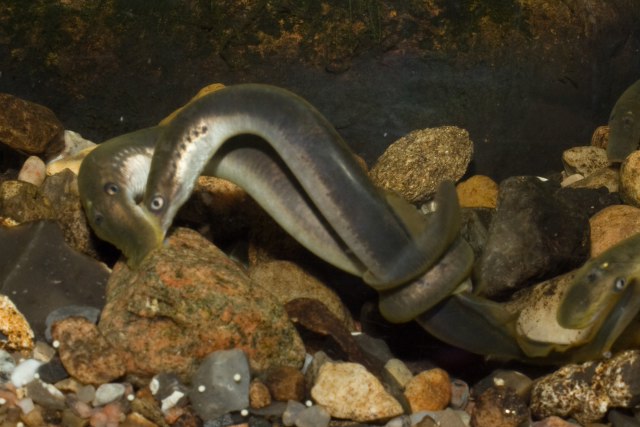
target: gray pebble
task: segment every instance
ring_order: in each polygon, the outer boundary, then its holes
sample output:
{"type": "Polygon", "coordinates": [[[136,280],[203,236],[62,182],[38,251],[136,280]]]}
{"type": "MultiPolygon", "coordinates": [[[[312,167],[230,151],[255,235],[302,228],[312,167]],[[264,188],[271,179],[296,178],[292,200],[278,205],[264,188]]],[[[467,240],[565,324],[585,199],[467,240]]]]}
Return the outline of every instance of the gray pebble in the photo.
{"type": "Polygon", "coordinates": [[[36,403],[46,408],[58,410],[66,408],[65,398],[64,394],[52,385],[36,379],[30,382],[26,386],[27,392],[30,398],[36,403]]]}
{"type": "Polygon", "coordinates": [[[244,409],[249,406],[249,392],[250,374],[248,360],[243,351],[235,349],[215,352],[205,358],[193,376],[191,381],[192,387],[189,392],[189,397],[195,411],[204,421],[213,420],[229,412],[244,409]]]}
{"type": "Polygon", "coordinates": [[[115,401],[123,397],[126,390],[125,386],[123,384],[115,383],[107,383],[99,386],[96,391],[95,396],[93,403],[93,407],[102,406],[115,401]]]}
{"type": "Polygon", "coordinates": [[[299,402],[290,400],[287,404],[287,406],[282,416],[283,424],[288,427],[295,425],[297,419],[301,412],[305,410],[306,406],[299,402]]]}
{"type": "Polygon", "coordinates": [[[78,389],[76,394],[79,400],[84,403],[88,403],[92,402],[95,398],[96,394],[96,390],[94,386],[92,385],[84,385],[86,386],[82,386],[78,389]]]}
{"type": "Polygon", "coordinates": [[[0,350],[0,383],[5,383],[9,381],[10,377],[16,366],[16,362],[10,354],[4,350],[0,350]]]}
{"type": "Polygon", "coordinates": [[[320,405],[314,405],[310,407],[305,407],[298,415],[295,420],[295,425],[298,427],[328,427],[331,417],[327,410],[320,405]]]}

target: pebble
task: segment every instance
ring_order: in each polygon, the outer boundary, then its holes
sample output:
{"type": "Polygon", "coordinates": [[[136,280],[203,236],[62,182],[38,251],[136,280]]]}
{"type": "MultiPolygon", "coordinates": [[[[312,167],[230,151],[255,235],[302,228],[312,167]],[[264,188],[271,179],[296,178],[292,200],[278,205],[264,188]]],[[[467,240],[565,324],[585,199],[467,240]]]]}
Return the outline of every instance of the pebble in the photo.
{"type": "Polygon", "coordinates": [[[297,401],[288,401],[286,408],[282,415],[282,421],[285,426],[289,427],[295,425],[295,422],[300,413],[306,409],[305,405],[297,401]]]}
{"type": "Polygon", "coordinates": [[[566,174],[571,175],[576,173],[586,177],[595,171],[602,168],[607,167],[609,163],[605,149],[593,146],[580,146],[570,148],[564,151],[562,155],[562,160],[566,174]]]}
{"type": "Polygon", "coordinates": [[[188,387],[181,383],[181,382],[177,375],[170,373],[160,373],[153,377],[149,384],[149,389],[156,400],[160,401],[161,406],[161,410],[165,413],[169,410],[177,405],[182,406],[187,400],[188,387]]]}
{"type": "Polygon", "coordinates": [[[387,392],[377,378],[370,373],[361,365],[353,363],[344,363],[326,362],[320,368],[316,381],[311,390],[311,395],[316,402],[326,408],[332,417],[350,419],[358,422],[381,421],[402,414],[403,410],[399,402],[387,392]]]}
{"type": "Polygon", "coordinates": [[[622,163],[620,169],[620,194],[625,203],[633,206],[640,207],[640,151],[633,151],[622,163]]]}
{"type": "Polygon", "coordinates": [[[74,305],[60,307],[55,309],[48,314],[45,320],[45,337],[48,342],[52,341],[51,329],[54,323],[69,317],[82,317],[95,324],[97,323],[101,310],[95,307],[74,305]]]}
{"type": "Polygon", "coordinates": [[[14,358],[7,351],[0,349],[0,384],[4,383],[10,380],[12,374],[16,367],[16,362],[14,358]]]}
{"type": "Polygon", "coordinates": [[[13,385],[18,388],[23,386],[34,380],[38,369],[43,363],[39,361],[34,359],[26,359],[19,363],[15,368],[11,374],[10,380],[13,385]]]}
{"type": "Polygon", "coordinates": [[[29,382],[25,387],[30,398],[36,403],[44,407],[44,408],[60,410],[66,408],[65,398],[64,394],[61,392],[51,384],[45,383],[38,379],[29,382]]]}
{"type": "Polygon", "coordinates": [[[463,410],[466,408],[469,401],[470,393],[469,385],[464,381],[460,379],[454,379],[451,383],[451,398],[450,407],[453,409],[459,409],[463,410]]]}
{"type": "Polygon", "coordinates": [[[100,385],[96,390],[94,399],[92,403],[94,407],[102,406],[120,399],[124,396],[126,388],[123,384],[115,383],[106,383],[100,385]]]}
{"type": "Polygon", "coordinates": [[[528,401],[533,384],[533,380],[526,375],[518,371],[501,369],[495,369],[492,373],[475,384],[473,388],[475,394],[479,395],[487,389],[491,387],[510,387],[519,396],[526,401],[528,401]]]}
{"type": "Polygon", "coordinates": [[[56,356],[49,361],[45,363],[38,368],[37,374],[39,379],[47,383],[56,383],[70,376],[62,364],[60,358],[56,356]]]}
{"type": "Polygon", "coordinates": [[[444,409],[449,405],[451,398],[451,381],[446,371],[438,368],[434,368],[420,373],[413,377],[407,384],[405,388],[404,394],[411,407],[412,412],[429,411],[439,411],[444,409]]]}
{"type": "Polygon", "coordinates": [[[269,406],[272,402],[271,396],[268,388],[263,382],[258,379],[253,379],[250,384],[249,397],[250,405],[252,409],[258,409],[263,408],[269,406]]]}
{"type": "Polygon", "coordinates": [[[26,318],[19,310],[11,299],[5,295],[0,295],[0,339],[0,349],[5,349],[15,351],[27,351],[32,349],[34,345],[34,334],[26,318]]]}
{"type": "Polygon", "coordinates": [[[640,232],[640,208],[627,205],[613,205],[603,209],[590,218],[591,242],[591,258],[596,257],[605,251],[633,234],[640,232]]]}
{"type": "Polygon", "coordinates": [[[404,388],[407,384],[413,378],[413,374],[402,360],[395,358],[391,358],[385,363],[384,367],[395,380],[399,386],[404,388]]]}
{"type": "Polygon", "coordinates": [[[93,385],[89,384],[90,385],[85,385],[78,388],[76,394],[79,400],[85,403],[93,402],[96,397],[96,389],[93,385]]]}
{"type": "Polygon", "coordinates": [[[591,173],[589,176],[571,183],[567,183],[567,186],[573,188],[590,188],[595,189],[604,187],[611,193],[617,193],[619,189],[620,174],[618,168],[609,166],[604,168],[599,169],[591,173]]]}
{"type": "Polygon", "coordinates": [[[299,412],[295,418],[294,423],[296,427],[328,427],[331,417],[329,413],[326,409],[319,405],[313,405],[309,407],[305,407],[303,410],[299,412]]]}
{"type": "Polygon", "coordinates": [[[466,130],[453,126],[440,127],[413,131],[391,144],[378,159],[369,174],[373,183],[380,187],[398,194],[411,203],[421,203],[434,195],[439,183],[445,180],[457,181],[464,175],[473,155],[473,144],[466,130]]]}
{"type": "Polygon", "coordinates": [[[189,393],[189,397],[196,413],[205,421],[217,418],[231,411],[237,411],[249,407],[249,392],[250,374],[248,361],[244,351],[236,350],[215,351],[204,359],[193,376],[189,393]]]}
{"type": "Polygon", "coordinates": [[[516,394],[514,390],[508,387],[490,387],[477,397],[471,417],[471,427],[517,427],[523,425],[530,417],[529,410],[525,401],[516,394]]]}
{"type": "Polygon", "coordinates": [[[498,193],[498,184],[489,177],[482,175],[475,175],[461,182],[456,185],[456,190],[461,207],[474,208],[496,208],[498,193]]]}
{"type": "Polygon", "coordinates": [[[36,186],[40,186],[44,181],[46,173],[45,169],[46,169],[45,165],[43,161],[40,157],[36,156],[31,156],[27,158],[19,172],[18,176],[18,180],[30,183],[36,186]]]}
{"type": "Polygon", "coordinates": [[[608,144],[609,134],[609,125],[601,126],[596,128],[592,135],[591,142],[592,146],[598,147],[606,149],[608,144]]]}

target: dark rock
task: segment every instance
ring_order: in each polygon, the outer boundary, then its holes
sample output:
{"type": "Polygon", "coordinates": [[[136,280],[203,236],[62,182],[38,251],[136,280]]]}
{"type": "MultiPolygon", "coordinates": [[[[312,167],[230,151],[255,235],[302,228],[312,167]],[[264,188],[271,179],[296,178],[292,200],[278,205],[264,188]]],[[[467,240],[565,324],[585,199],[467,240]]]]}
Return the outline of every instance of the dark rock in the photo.
{"type": "Polygon", "coordinates": [[[287,401],[291,400],[298,401],[303,401],[305,394],[305,382],[304,375],[297,369],[289,366],[273,367],[266,375],[265,382],[273,399],[280,401],[287,401]]]}
{"type": "Polygon", "coordinates": [[[59,357],[55,357],[48,362],[40,366],[37,371],[37,374],[40,380],[46,383],[53,384],[64,379],[69,377],[68,373],[64,367],[59,357]]]}
{"type": "Polygon", "coordinates": [[[30,154],[52,153],[62,149],[63,140],[62,136],[64,130],[63,126],[51,110],[41,105],[26,101],[11,95],[0,93],[0,143],[7,145],[18,151],[30,154]]]}
{"type": "Polygon", "coordinates": [[[500,185],[497,210],[489,229],[489,234],[486,245],[480,257],[476,262],[474,273],[479,293],[491,297],[499,297],[537,281],[543,280],[574,268],[583,263],[589,254],[589,218],[586,212],[577,210],[575,206],[557,196],[557,186],[549,182],[544,182],[537,177],[521,176],[506,179],[500,185]]]}
{"type": "Polygon", "coordinates": [[[301,340],[283,308],[277,304],[268,292],[251,282],[241,269],[221,251],[193,230],[177,229],[162,248],[150,254],[134,272],[122,262],[116,265],[109,281],[107,292],[107,302],[101,316],[99,328],[110,343],[130,353],[132,362],[128,373],[144,376],[151,376],[160,372],[174,372],[184,379],[190,375],[202,357],[216,350],[235,348],[245,350],[253,369],[261,371],[275,365],[301,366],[304,356],[304,349],[301,340]]]}
{"type": "Polygon", "coordinates": [[[529,418],[529,410],[524,400],[517,395],[514,390],[508,387],[491,387],[483,392],[477,399],[471,417],[471,427],[517,427],[524,424],[529,418]]]}
{"type": "Polygon", "coordinates": [[[225,350],[215,352],[205,358],[194,374],[191,381],[192,388],[189,392],[189,397],[192,405],[197,414],[205,421],[214,420],[230,412],[249,408],[249,394],[250,374],[248,361],[246,355],[240,350],[225,350]]]}
{"type": "Polygon", "coordinates": [[[610,410],[608,416],[608,420],[613,427],[640,427],[640,420],[634,417],[627,415],[622,412],[618,410],[610,410]]]}
{"type": "Polygon", "coordinates": [[[181,382],[177,375],[170,373],[160,373],[153,377],[149,385],[152,394],[160,403],[162,412],[165,412],[176,405],[181,406],[186,404],[188,388],[183,384],[181,382]]]}
{"type": "Polygon", "coordinates": [[[61,230],[55,222],[41,220],[10,228],[0,228],[0,292],[12,296],[12,300],[31,325],[37,338],[43,339],[46,327],[46,316],[51,312],[61,307],[72,305],[89,305],[100,308],[104,302],[104,292],[109,273],[105,266],[90,258],[73,250],[65,243],[61,230]]]}
{"type": "Polygon", "coordinates": [[[73,317],[65,319],[54,324],[52,331],[53,338],[59,342],[58,352],[64,366],[71,376],[83,383],[97,385],[112,381],[124,375],[128,364],[127,353],[119,351],[111,346],[100,333],[95,324],[81,317],[73,317]]]}
{"type": "Polygon", "coordinates": [[[38,379],[29,382],[26,386],[26,389],[29,396],[34,402],[46,408],[53,409],[63,409],[66,407],[64,395],[51,384],[47,384],[38,379]]]}
{"type": "Polygon", "coordinates": [[[611,193],[605,187],[593,188],[586,188],[564,187],[556,191],[556,197],[573,206],[579,212],[583,212],[590,217],[606,207],[613,205],[621,204],[622,202],[619,193],[611,193]]]}

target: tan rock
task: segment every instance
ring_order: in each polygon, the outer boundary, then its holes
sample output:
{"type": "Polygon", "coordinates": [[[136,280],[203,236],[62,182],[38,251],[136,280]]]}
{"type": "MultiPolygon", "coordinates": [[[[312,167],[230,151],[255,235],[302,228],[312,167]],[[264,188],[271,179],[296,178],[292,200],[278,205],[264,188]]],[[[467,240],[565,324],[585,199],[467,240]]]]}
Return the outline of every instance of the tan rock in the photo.
{"type": "Polygon", "coordinates": [[[332,417],[362,422],[385,420],[403,413],[402,407],[396,399],[387,392],[377,378],[370,373],[361,365],[353,363],[341,363],[327,362],[320,367],[316,382],[311,390],[311,395],[316,402],[325,407],[332,417]]]}
{"type": "Polygon", "coordinates": [[[201,358],[216,350],[237,348],[246,352],[253,370],[260,372],[278,365],[300,367],[304,358],[304,347],[285,311],[269,293],[249,279],[238,265],[196,232],[188,229],[177,229],[160,249],[150,254],[134,272],[124,263],[117,263],[108,283],[107,301],[101,316],[99,328],[113,345],[126,350],[131,356],[128,372],[143,376],[161,372],[173,372],[186,378],[201,358]]]}
{"type": "Polygon", "coordinates": [[[370,172],[371,179],[378,186],[396,193],[412,203],[424,202],[435,193],[438,184],[444,180],[451,180],[456,181],[464,175],[473,155],[473,144],[466,130],[453,126],[444,126],[437,128],[418,130],[412,132],[391,144],[380,157],[370,172]]]}
{"type": "Polygon", "coordinates": [[[507,387],[491,387],[486,390],[476,399],[476,403],[473,409],[471,420],[471,427],[517,427],[523,425],[530,417],[528,408],[524,400],[517,395],[513,390],[507,387]]]}
{"type": "Polygon", "coordinates": [[[7,338],[0,341],[0,348],[9,351],[27,352],[33,349],[34,345],[34,334],[28,322],[8,296],[0,295],[0,332],[7,338]]]}
{"type": "Polygon", "coordinates": [[[41,154],[47,152],[52,152],[62,149],[63,140],[62,136],[64,129],[62,124],[51,110],[41,105],[27,101],[8,94],[0,93],[0,142],[18,151],[30,154],[41,154]]]}
{"type": "Polygon", "coordinates": [[[293,262],[280,260],[260,262],[250,268],[249,275],[255,282],[273,294],[282,305],[299,298],[310,298],[321,302],[342,322],[345,327],[351,331],[355,329],[354,322],[349,312],[335,292],[328,287],[315,277],[293,262]]]}
{"type": "Polygon", "coordinates": [[[445,409],[448,405],[451,399],[451,381],[446,371],[438,368],[434,368],[420,373],[413,377],[408,383],[405,388],[404,394],[411,407],[413,413],[424,411],[439,411],[445,409]]]}
{"type": "Polygon", "coordinates": [[[249,391],[249,399],[251,408],[255,409],[259,409],[270,405],[272,401],[270,393],[268,387],[264,383],[257,379],[251,380],[249,391]]]}
{"type": "Polygon", "coordinates": [[[24,163],[20,171],[18,176],[18,180],[31,183],[37,186],[40,186],[44,180],[45,176],[45,165],[43,161],[37,156],[29,156],[24,163]]]}
{"type": "Polygon", "coordinates": [[[635,151],[628,156],[622,163],[620,169],[620,195],[625,202],[631,205],[640,207],[640,151],[635,151]]]}
{"type": "Polygon", "coordinates": [[[599,126],[592,135],[591,144],[592,146],[599,147],[605,149],[607,148],[609,137],[609,133],[610,131],[609,126],[599,126]]]}
{"type": "Polygon", "coordinates": [[[570,148],[564,151],[562,155],[562,161],[564,165],[565,171],[568,175],[578,173],[586,177],[596,170],[600,169],[609,165],[609,163],[605,149],[593,146],[580,146],[570,148]]]}
{"type": "Polygon", "coordinates": [[[590,218],[591,240],[591,257],[595,257],[617,243],[634,234],[640,232],[640,208],[627,205],[613,205],[603,209],[590,218]]]}
{"type": "Polygon", "coordinates": [[[609,192],[619,192],[619,170],[615,167],[608,166],[594,171],[588,176],[569,184],[565,185],[572,188],[591,188],[596,189],[602,187],[606,187],[609,192]]]}
{"type": "Polygon", "coordinates": [[[475,175],[464,181],[459,183],[456,187],[457,194],[461,207],[476,207],[495,208],[498,194],[498,184],[489,177],[482,175],[475,175]]]}
{"type": "Polygon", "coordinates": [[[0,216],[10,218],[19,223],[21,223],[43,219],[56,219],[56,214],[50,200],[40,191],[39,187],[27,182],[10,180],[0,183],[0,216]]]}
{"type": "Polygon", "coordinates": [[[404,388],[407,384],[413,377],[412,373],[403,361],[399,359],[392,358],[387,361],[384,367],[400,386],[404,388]]]}

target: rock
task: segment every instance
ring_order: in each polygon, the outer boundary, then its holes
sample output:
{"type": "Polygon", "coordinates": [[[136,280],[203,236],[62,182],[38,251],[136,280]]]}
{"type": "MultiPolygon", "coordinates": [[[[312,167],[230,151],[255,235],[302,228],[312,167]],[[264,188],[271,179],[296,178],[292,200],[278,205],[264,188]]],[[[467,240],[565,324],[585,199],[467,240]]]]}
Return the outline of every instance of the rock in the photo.
{"type": "Polygon", "coordinates": [[[290,401],[288,400],[301,401],[304,399],[305,391],[305,385],[304,376],[298,369],[288,366],[278,366],[269,370],[265,379],[265,383],[273,399],[279,401],[290,401]]]}
{"type": "Polygon", "coordinates": [[[53,358],[39,367],[37,373],[39,379],[46,383],[53,384],[63,380],[69,377],[68,373],[62,364],[61,359],[57,356],[53,358]]]}
{"type": "Polygon", "coordinates": [[[126,388],[123,384],[117,383],[106,383],[100,385],[96,390],[94,399],[92,403],[94,407],[103,406],[107,404],[111,403],[120,399],[125,395],[126,388]]]}
{"type": "Polygon", "coordinates": [[[258,409],[266,407],[270,405],[272,401],[270,393],[268,387],[261,381],[257,379],[253,379],[250,384],[249,395],[250,406],[254,409],[258,409]]]}
{"type": "Polygon", "coordinates": [[[552,416],[572,417],[582,424],[587,424],[600,421],[610,407],[629,407],[634,405],[640,397],[640,383],[638,382],[640,366],[640,351],[634,350],[628,350],[620,353],[611,358],[598,362],[588,362],[581,364],[566,365],[555,372],[535,381],[532,392],[531,401],[531,410],[533,415],[540,418],[552,416]]]}
{"type": "Polygon", "coordinates": [[[30,156],[24,163],[20,171],[18,176],[18,180],[30,183],[36,186],[40,186],[44,180],[45,176],[45,164],[39,157],[35,156],[30,156]]]}
{"type": "Polygon", "coordinates": [[[583,213],[590,217],[606,207],[623,203],[617,193],[611,193],[604,187],[595,188],[577,187],[565,187],[557,190],[553,196],[572,207],[575,210],[583,213]]]}
{"type": "Polygon", "coordinates": [[[29,397],[36,403],[46,408],[60,410],[66,407],[64,394],[54,387],[53,385],[45,383],[37,379],[36,379],[26,384],[26,389],[29,397]]]}
{"type": "Polygon", "coordinates": [[[604,167],[593,172],[588,176],[567,185],[568,187],[575,188],[595,188],[593,189],[604,187],[611,193],[617,193],[619,189],[620,174],[618,168],[610,167],[604,167]]]}
{"type": "Polygon", "coordinates": [[[250,377],[249,366],[246,356],[242,350],[232,350],[216,351],[204,359],[193,376],[191,381],[192,387],[188,394],[192,405],[197,414],[205,421],[212,420],[233,411],[244,409],[249,406],[249,389],[250,377]]]}
{"type": "Polygon", "coordinates": [[[538,421],[532,423],[531,427],[576,427],[576,424],[565,420],[559,417],[551,416],[538,421]]]}
{"type": "Polygon", "coordinates": [[[395,380],[399,386],[404,388],[407,384],[413,378],[413,374],[402,360],[394,358],[390,358],[386,363],[384,367],[395,380]]]}
{"type": "Polygon", "coordinates": [[[466,382],[460,379],[456,379],[451,382],[451,398],[450,407],[454,409],[458,409],[463,410],[466,408],[469,401],[469,397],[470,393],[469,386],[466,382]]]}
{"type": "Polygon", "coordinates": [[[85,139],[78,133],[70,130],[65,130],[63,135],[64,141],[62,150],[53,157],[47,158],[47,168],[46,166],[47,175],[52,175],[61,171],[66,168],[70,169],[77,176],[81,160],[98,145],[93,142],[85,139]],[[77,159],[77,164],[70,163],[70,159],[77,159]]]}
{"type": "Polygon", "coordinates": [[[331,417],[329,413],[326,409],[319,405],[313,405],[310,407],[306,407],[296,415],[294,423],[297,427],[328,427],[331,417]]]}
{"type": "Polygon", "coordinates": [[[129,353],[131,357],[127,372],[147,377],[160,372],[174,372],[184,379],[190,375],[202,357],[216,350],[235,348],[245,350],[253,370],[260,372],[277,365],[301,367],[304,357],[304,347],[296,331],[283,309],[268,292],[252,282],[235,263],[221,251],[194,231],[185,229],[176,229],[160,250],[152,252],[134,272],[122,261],[116,265],[108,283],[106,304],[98,326],[111,344],[129,353]]]}
{"type": "Polygon", "coordinates": [[[489,177],[482,175],[474,175],[468,179],[457,184],[456,189],[459,201],[461,207],[476,208],[480,207],[485,208],[496,208],[498,192],[498,184],[489,177]]]}
{"type": "Polygon", "coordinates": [[[607,167],[609,163],[605,149],[593,146],[582,146],[578,147],[573,147],[564,151],[562,155],[562,161],[564,166],[565,172],[569,175],[578,173],[586,177],[595,171],[602,168],[607,167]]]}
{"type": "Polygon", "coordinates": [[[62,138],[63,126],[51,110],[41,105],[20,99],[12,95],[0,93],[0,142],[16,150],[30,154],[52,153],[60,150],[62,145],[62,138]]]}
{"type": "Polygon", "coordinates": [[[12,384],[17,388],[23,387],[24,386],[35,379],[35,376],[40,365],[43,363],[34,359],[26,359],[18,364],[13,371],[10,378],[12,384]]]}
{"type": "Polygon", "coordinates": [[[479,395],[487,389],[493,387],[507,387],[512,389],[519,396],[527,402],[529,399],[533,381],[529,377],[518,371],[501,369],[496,369],[489,375],[474,385],[473,389],[475,394],[479,395]]]}
{"type": "Polygon", "coordinates": [[[295,422],[300,413],[305,410],[306,406],[300,402],[294,401],[289,401],[284,412],[283,411],[282,420],[284,425],[288,427],[295,425],[295,422]]]}
{"type": "Polygon", "coordinates": [[[449,405],[451,398],[451,382],[447,372],[438,368],[424,371],[413,377],[405,387],[404,395],[409,403],[413,413],[424,411],[439,411],[444,409],[449,405]]]}
{"type": "Polygon", "coordinates": [[[323,303],[345,326],[349,330],[355,329],[353,320],[348,310],[334,291],[293,262],[280,260],[276,260],[258,263],[250,268],[249,275],[252,280],[272,293],[283,306],[294,299],[303,298],[314,299],[323,303]]]}
{"type": "Polygon", "coordinates": [[[11,355],[11,354],[4,350],[0,350],[0,385],[6,383],[10,378],[12,373],[16,367],[16,363],[15,359],[11,355]]]}
{"type": "Polygon", "coordinates": [[[439,183],[445,180],[451,180],[456,181],[462,177],[466,171],[473,154],[473,145],[466,130],[451,126],[441,127],[414,131],[391,144],[380,157],[370,172],[371,179],[377,186],[397,193],[407,200],[413,203],[424,202],[434,194],[439,183]]]}
{"type": "Polygon", "coordinates": [[[36,338],[43,339],[46,327],[46,318],[49,313],[61,307],[72,305],[87,305],[99,308],[104,304],[104,290],[110,272],[106,266],[70,248],[65,242],[59,226],[52,221],[38,221],[11,228],[0,228],[0,276],[1,292],[13,295],[13,302],[28,320],[34,331],[36,338]]]}
{"type": "Polygon", "coordinates": [[[592,146],[599,147],[605,149],[607,148],[609,136],[609,126],[599,126],[592,135],[591,144],[592,146]]]}
{"type": "Polygon", "coordinates": [[[41,188],[42,193],[51,202],[55,212],[57,220],[63,232],[66,242],[72,247],[78,251],[93,257],[97,257],[97,253],[94,240],[92,233],[81,205],[77,184],[77,176],[69,170],[65,170],[57,174],[46,178],[41,188]]]}
{"type": "Polygon", "coordinates": [[[0,349],[15,351],[26,352],[34,348],[34,334],[27,320],[8,296],[0,295],[0,339],[0,349]]]}
{"type": "Polygon", "coordinates": [[[524,400],[517,395],[514,390],[508,387],[491,387],[486,390],[477,398],[471,417],[471,427],[517,427],[524,424],[530,417],[529,411],[524,400]]]}
{"type": "Polygon", "coordinates": [[[332,417],[348,419],[359,422],[378,421],[388,419],[401,414],[403,410],[399,402],[385,391],[381,383],[361,365],[353,363],[341,363],[327,362],[320,367],[317,379],[311,390],[311,395],[316,402],[325,407],[332,417]]]}
{"type": "Polygon", "coordinates": [[[640,232],[640,208],[627,205],[614,205],[603,209],[590,218],[591,240],[591,257],[595,257],[611,247],[632,235],[640,232]]]}
{"type": "Polygon", "coordinates": [[[640,151],[634,151],[623,161],[620,167],[620,194],[625,203],[638,207],[640,207],[640,151]]]}
{"type": "Polygon", "coordinates": [[[497,297],[502,296],[535,281],[553,276],[582,264],[587,257],[589,248],[589,239],[588,216],[583,212],[577,211],[572,204],[557,196],[556,191],[559,187],[534,177],[521,176],[506,179],[500,185],[497,210],[489,229],[489,235],[484,249],[474,267],[478,292],[489,297],[497,297]]]}
{"type": "Polygon", "coordinates": [[[44,195],[38,187],[30,183],[10,180],[0,183],[0,217],[5,217],[10,218],[18,223],[22,223],[39,220],[48,219],[56,219],[57,215],[51,202],[44,195]]]}
{"type": "Polygon", "coordinates": [[[128,354],[113,348],[105,339],[93,323],[81,317],[71,317],[55,323],[52,329],[52,336],[59,344],[58,349],[61,361],[69,374],[83,383],[97,385],[115,380],[123,375],[126,371],[128,354]]]}
{"type": "Polygon", "coordinates": [[[69,305],[58,308],[49,313],[45,321],[45,337],[48,342],[52,341],[51,329],[54,323],[69,317],[82,317],[86,319],[90,322],[96,324],[100,315],[100,309],[95,307],[74,305],[69,305]]]}

